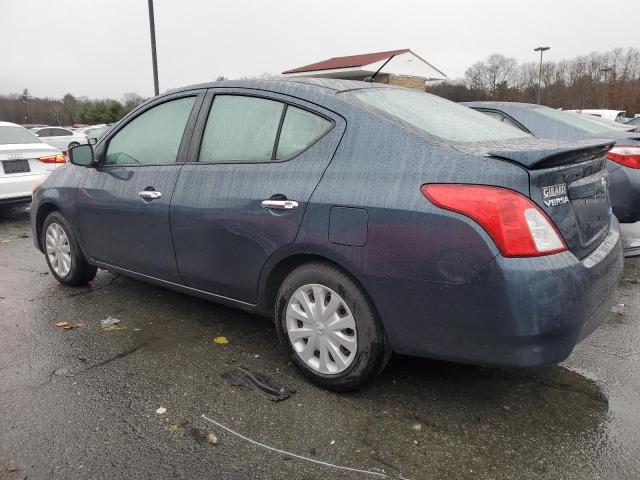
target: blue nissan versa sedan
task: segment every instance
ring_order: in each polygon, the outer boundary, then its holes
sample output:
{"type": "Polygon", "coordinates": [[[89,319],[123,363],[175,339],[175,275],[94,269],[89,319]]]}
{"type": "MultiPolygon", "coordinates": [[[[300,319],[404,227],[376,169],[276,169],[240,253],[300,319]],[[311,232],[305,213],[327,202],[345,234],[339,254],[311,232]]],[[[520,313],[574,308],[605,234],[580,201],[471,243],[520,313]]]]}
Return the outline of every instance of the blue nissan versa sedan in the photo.
{"type": "Polygon", "coordinates": [[[278,333],[292,360],[312,382],[339,392],[357,388],[383,369],[392,352],[494,366],[536,366],[560,362],[609,315],[622,267],[622,253],[618,222],[611,213],[605,156],[613,141],[592,139],[573,143],[539,139],[464,106],[425,93],[377,84],[348,81],[305,79],[295,80],[217,82],[184,88],[152,99],[119,121],[94,145],[82,145],[70,150],[71,165],[55,170],[34,193],[31,211],[35,245],[43,252],[53,275],[63,285],[87,284],[101,268],[274,318],[278,333]]]}

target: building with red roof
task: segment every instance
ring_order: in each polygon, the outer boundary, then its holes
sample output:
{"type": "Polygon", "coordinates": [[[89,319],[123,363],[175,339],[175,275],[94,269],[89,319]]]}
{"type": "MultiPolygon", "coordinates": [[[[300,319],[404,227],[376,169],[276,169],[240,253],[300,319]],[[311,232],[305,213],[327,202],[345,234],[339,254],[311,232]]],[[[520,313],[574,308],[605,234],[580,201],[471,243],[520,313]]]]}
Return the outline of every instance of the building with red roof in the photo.
{"type": "Polygon", "coordinates": [[[303,66],[290,69],[281,73],[286,77],[293,76],[307,76],[344,79],[363,80],[379,71],[375,78],[376,82],[398,85],[423,90],[430,83],[444,81],[447,77],[443,72],[409,49],[394,50],[339,57],[335,57],[303,66]]]}

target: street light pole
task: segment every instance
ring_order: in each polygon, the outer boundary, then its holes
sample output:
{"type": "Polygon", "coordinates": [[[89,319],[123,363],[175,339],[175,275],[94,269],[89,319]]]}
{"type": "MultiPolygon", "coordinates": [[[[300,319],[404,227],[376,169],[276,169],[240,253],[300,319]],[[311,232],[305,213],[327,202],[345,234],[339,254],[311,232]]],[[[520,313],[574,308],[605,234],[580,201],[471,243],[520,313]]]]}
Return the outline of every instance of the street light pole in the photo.
{"type": "Polygon", "coordinates": [[[154,17],[153,0],[148,0],[149,19],[150,29],[151,48],[152,54],[153,73],[154,79],[154,91],[156,96],[159,95],[158,66],[157,65],[156,41],[155,34],[155,24],[154,17]]]}
{"type": "Polygon", "coordinates": [[[543,52],[551,49],[549,48],[551,47],[538,47],[533,50],[536,51],[540,51],[540,55],[539,76],[538,86],[537,99],[537,104],[541,104],[541,84],[542,68],[542,64],[543,52]]]}
{"type": "Polygon", "coordinates": [[[605,81],[605,87],[603,93],[603,99],[602,108],[605,109],[606,107],[608,96],[609,81],[610,79],[608,73],[613,69],[610,67],[607,67],[600,69],[600,72],[606,74],[604,75],[605,81]]]}

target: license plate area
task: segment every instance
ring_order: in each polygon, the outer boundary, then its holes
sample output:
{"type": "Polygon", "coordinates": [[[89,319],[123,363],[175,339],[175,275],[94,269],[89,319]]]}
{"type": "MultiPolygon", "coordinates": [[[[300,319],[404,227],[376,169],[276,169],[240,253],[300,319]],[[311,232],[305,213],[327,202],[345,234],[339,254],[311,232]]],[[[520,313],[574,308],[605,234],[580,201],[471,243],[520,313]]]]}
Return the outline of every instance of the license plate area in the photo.
{"type": "Polygon", "coordinates": [[[17,160],[12,160],[2,161],[2,164],[5,175],[6,174],[27,173],[30,172],[30,168],[28,159],[21,159],[17,160]]]}

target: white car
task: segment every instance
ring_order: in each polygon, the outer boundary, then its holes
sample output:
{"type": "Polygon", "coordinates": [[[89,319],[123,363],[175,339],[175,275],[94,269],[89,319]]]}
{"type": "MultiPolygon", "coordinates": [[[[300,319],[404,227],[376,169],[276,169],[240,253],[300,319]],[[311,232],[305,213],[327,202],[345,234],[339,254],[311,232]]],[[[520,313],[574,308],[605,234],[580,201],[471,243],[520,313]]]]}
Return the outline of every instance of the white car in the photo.
{"type": "Polygon", "coordinates": [[[89,143],[86,135],[61,127],[46,127],[30,129],[36,135],[44,142],[63,151],[67,151],[68,149],[80,144],[89,143]]]}
{"type": "Polygon", "coordinates": [[[82,134],[86,136],[90,139],[92,138],[97,140],[102,134],[106,132],[110,127],[105,124],[101,124],[99,125],[93,125],[89,127],[81,128],[76,130],[76,133],[82,134]]]}
{"type": "Polygon", "coordinates": [[[626,112],[624,111],[605,109],[583,109],[579,110],[566,110],[571,112],[587,114],[620,123],[625,123],[626,116],[626,112]]]}
{"type": "Polygon", "coordinates": [[[16,205],[30,202],[34,183],[43,179],[54,169],[65,163],[65,158],[61,151],[44,143],[32,133],[19,125],[7,122],[0,122],[0,207],[16,205]]]}
{"type": "Polygon", "coordinates": [[[614,130],[627,131],[635,131],[636,126],[626,123],[622,123],[604,118],[585,113],[571,112],[571,113],[591,122],[594,123],[605,126],[610,129],[614,130]]]}

